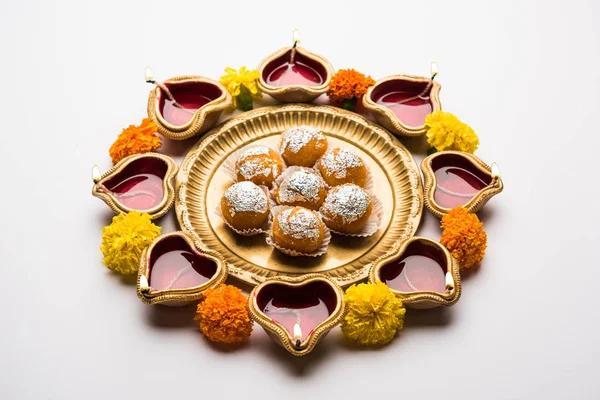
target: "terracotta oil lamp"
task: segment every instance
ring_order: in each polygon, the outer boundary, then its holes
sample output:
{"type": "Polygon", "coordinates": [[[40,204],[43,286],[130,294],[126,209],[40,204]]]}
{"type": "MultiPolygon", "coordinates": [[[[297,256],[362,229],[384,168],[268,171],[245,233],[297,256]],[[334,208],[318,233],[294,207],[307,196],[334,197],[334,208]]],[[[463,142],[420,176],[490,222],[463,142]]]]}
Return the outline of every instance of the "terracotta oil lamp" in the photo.
{"type": "Polygon", "coordinates": [[[386,284],[402,301],[408,308],[431,308],[439,306],[451,306],[457,302],[461,294],[461,287],[458,261],[454,259],[445,247],[438,242],[422,237],[412,237],[396,246],[392,251],[376,260],[371,267],[369,277],[370,282],[380,281],[386,284]]]}
{"type": "Polygon", "coordinates": [[[328,60],[296,45],[299,41],[297,31],[294,31],[294,43],[292,47],[283,48],[267,57],[258,67],[260,75],[258,84],[261,91],[282,102],[310,102],[326,92],[334,71],[328,60]]]}
{"type": "Polygon", "coordinates": [[[435,216],[442,217],[452,209],[461,205],[471,212],[478,212],[489,199],[503,190],[503,184],[498,168],[495,162],[491,167],[475,156],[469,153],[453,151],[443,151],[431,155],[423,160],[421,167],[424,177],[424,191],[425,205],[435,216]]]}
{"type": "Polygon", "coordinates": [[[207,132],[217,123],[223,111],[232,105],[232,98],[228,91],[218,82],[208,78],[199,76],[181,76],[169,79],[162,83],[156,82],[152,77],[151,70],[146,68],[146,82],[155,84],[156,88],[150,92],[148,100],[148,115],[156,124],[160,133],[168,138],[176,140],[183,140],[207,132]]]}
{"type": "Polygon", "coordinates": [[[437,74],[437,65],[432,62],[432,74],[431,78],[406,75],[392,75],[377,81],[374,86],[370,87],[367,93],[363,98],[363,104],[365,108],[371,111],[377,122],[393,133],[402,136],[419,136],[425,134],[425,117],[430,113],[441,110],[441,105],[439,97],[440,84],[433,80],[437,74]]]}
{"type": "Polygon", "coordinates": [[[250,296],[249,305],[251,317],[277,342],[293,355],[300,356],[307,354],[312,351],[316,344],[335,326],[339,323],[345,312],[343,290],[332,280],[322,275],[316,274],[308,274],[297,277],[277,277],[269,279],[254,288],[250,296]]]}
{"type": "Polygon", "coordinates": [[[227,276],[227,270],[224,259],[216,252],[202,248],[192,234],[184,232],[175,232],[159,236],[143,252],[141,257],[137,283],[137,295],[146,304],[161,304],[173,306],[185,305],[199,300],[203,292],[210,288],[214,288],[224,282],[227,276]]]}
{"type": "Polygon", "coordinates": [[[175,200],[174,182],[178,169],[177,163],[169,157],[158,153],[146,153],[126,157],[105,173],[101,175],[97,166],[93,168],[93,177],[94,185],[91,194],[101,199],[116,213],[127,213],[133,211],[147,212],[153,220],[166,214],[175,200]]]}

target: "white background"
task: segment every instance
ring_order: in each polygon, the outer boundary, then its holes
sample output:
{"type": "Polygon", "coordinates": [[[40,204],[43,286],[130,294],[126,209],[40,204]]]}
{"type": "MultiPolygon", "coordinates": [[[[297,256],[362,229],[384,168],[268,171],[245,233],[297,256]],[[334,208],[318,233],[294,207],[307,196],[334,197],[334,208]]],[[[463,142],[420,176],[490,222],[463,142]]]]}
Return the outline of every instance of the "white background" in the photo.
{"type": "MultiPolygon", "coordinates": [[[[597,169],[599,139],[600,3],[594,0],[546,1],[280,1],[160,2],[2,1],[0,8],[0,101],[1,233],[0,399],[106,399],[261,398],[265,399],[370,398],[387,394],[399,399],[600,399],[600,338],[598,332],[600,278],[597,169]],[[255,66],[270,53],[291,43],[292,28],[299,28],[303,46],[328,58],[336,68],[355,68],[377,78],[395,73],[428,74],[430,61],[438,61],[442,106],[473,126],[482,141],[476,154],[489,163],[497,160],[506,187],[503,193],[492,200],[481,214],[490,242],[481,270],[464,280],[464,295],[454,308],[408,314],[405,329],[390,345],[379,350],[359,350],[346,346],[338,327],[307,358],[292,358],[256,327],[247,345],[234,351],[209,345],[192,321],[194,307],[179,310],[145,306],[136,297],[133,285],[102,266],[101,229],[113,215],[101,201],[91,196],[91,166],[97,163],[103,171],[111,167],[108,149],[122,128],[145,117],[149,87],[143,80],[144,66],[151,65],[158,79],[190,73],[219,78],[225,66],[255,66]]],[[[426,212],[419,234],[439,239],[438,219],[426,212]]],[[[181,159],[196,139],[180,143],[166,142],[161,151],[181,159]]],[[[174,212],[160,221],[165,233],[176,229],[174,212]]]]}

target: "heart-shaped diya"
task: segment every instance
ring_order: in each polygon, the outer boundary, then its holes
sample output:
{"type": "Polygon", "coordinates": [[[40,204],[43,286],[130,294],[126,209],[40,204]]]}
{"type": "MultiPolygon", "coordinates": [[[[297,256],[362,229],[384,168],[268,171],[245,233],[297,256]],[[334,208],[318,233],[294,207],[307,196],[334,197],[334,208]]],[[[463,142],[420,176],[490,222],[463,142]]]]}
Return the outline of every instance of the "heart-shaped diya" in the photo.
{"type": "Polygon", "coordinates": [[[186,139],[208,131],[217,123],[223,111],[232,105],[232,98],[228,91],[218,82],[208,78],[199,76],[180,76],[166,80],[163,84],[170,94],[164,91],[161,87],[157,87],[150,92],[148,100],[148,116],[156,123],[159,132],[168,138],[176,140],[186,139]]]}
{"type": "Polygon", "coordinates": [[[157,237],[143,252],[141,257],[137,283],[137,295],[145,304],[155,304],[162,303],[166,305],[179,306],[199,300],[203,292],[224,282],[227,276],[227,270],[224,259],[216,252],[199,247],[199,242],[190,234],[185,232],[174,232],[157,237]]]}
{"type": "Polygon", "coordinates": [[[371,111],[377,122],[395,134],[403,136],[420,136],[426,132],[425,123],[425,117],[432,112],[441,110],[439,95],[441,85],[429,78],[407,75],[393,75],[379,80],[371,87],[363,98],[363,104],[365,108],[371,111]]]}
{"type": "Polygon", "coordinates": [[[94,185],[92,191],[93,195],[101,199],[117,213],[127,213],[133,211],[146,212],[154,219],[163,216],[173,204],[175,196],[174,189],[175,176],[178,170],[178,164],[169,157],[158,153],[146,153],[126,157],[105,173],[100,175],[96,167],[94,167],[93,174],[94,185]]]}
{"type": "Polygon", "coordinates": [[[435,216],[442,217],[453,208],[460,206],[464,207],[470,212],[477,212],[489,199],[503,190],[503,183],[500,177],[498,168],[494,163],[491,167],[475,156],[469,153],[453,151],[445,151],[431,154],[423,160],[421,167],[424,177],[424,189],[425,205],[435,216]]]}
{"type": "Polygon", "coordinates": [[[260,74],[258,85],[261,91],[282,102],[309,102],[315,99],[327,91],[330,80],[334,73],[333,67],[326,59],[296,45],[295,48],[284,48],[274,53],[261,62],[258,68],[260,74]]]}
{"type": "Polygon", "coordinates": [[[454,259],[445,247],[438,242],[422,237],[413,237],[396,245],[388,254],[381,257],[374,262],[370,270],[369,279],[371,283],[378,281],[385,283],[402,300],[406,307],[415,308],[433,308],[441,305],[450,306],[457,302],[461,294],[461,287],[458,261],[454,259]]]}
{"type": "Polygon", "coordinates": [[[249,306],[250,314],[254,321],[261,325],[270,336],[292,354],[300,357],[311,352],[320,339],[326,335],[333,327],[339,323],[345,312],[343,290],[332,280],[322,275],[316,274],[307,274],[297,277],[277,277],[269,279],[254,288],[250,296],[249,306]]]}

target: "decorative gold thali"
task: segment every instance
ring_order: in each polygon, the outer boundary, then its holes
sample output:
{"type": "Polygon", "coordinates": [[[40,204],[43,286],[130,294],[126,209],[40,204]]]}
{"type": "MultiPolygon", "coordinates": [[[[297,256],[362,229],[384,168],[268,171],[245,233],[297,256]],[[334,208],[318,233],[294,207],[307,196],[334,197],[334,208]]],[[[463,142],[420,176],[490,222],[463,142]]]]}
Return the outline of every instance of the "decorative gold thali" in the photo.
{"type": "Polygon", "coordinates": [[[392,249],[397,242],[414,235],[420,222],[423,204],[423,191],[418,168],[411,155],[400,142],[379,126],[357,114],[333,107],[304,104],[290,104],[263,108],[244,113],[213,129],[191,149],[183,161],[176,180],[176,212],[181,229],[196,234],[204,246],[221,254],[227,263],[230,275],[252,285],[257,285],[267,278],[280,275],[295,276],[310,273],[321,273],[329,276],[344,287],[366,278],[372,262],[392,249]],[[277,150],[281,134],[285,129],[301,125],[310,125],[318,128],[328,137],[330,147],[345,147],[357,153],[369,167],[375,184],[374,193],[382,202],[384,211],[381,227],[373,236],[366,238],[334,235],[325,255],[318,257],[294,257],[286,256],[267,244],[264,235],[245,237],[236,234],[227,227],[215,212],[223,193],[233,182],[225,172],[223,164],[227,157],[239,149],[249,145],[265,145],[277,150]]]}

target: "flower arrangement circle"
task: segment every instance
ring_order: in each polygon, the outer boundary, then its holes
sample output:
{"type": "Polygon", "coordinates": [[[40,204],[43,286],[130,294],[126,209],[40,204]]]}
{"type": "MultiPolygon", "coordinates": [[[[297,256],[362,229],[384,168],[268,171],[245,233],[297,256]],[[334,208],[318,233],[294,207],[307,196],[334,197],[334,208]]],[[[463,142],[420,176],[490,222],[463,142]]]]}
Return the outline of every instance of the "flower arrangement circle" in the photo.
{"type": "Polygon", "coordinates": [[[462,269],[466,268],[470,268],[477,264],[483,259],[487,245],[487,235],[483,228],[483,224],[475,214],[470,213],[463,207],[458,207],[453,209],[441,219],[441,226],[443,231],[440,243],[446,247],[459,262],[462,269]]]}
{"type": "MultiPolygon", "coordinates": [[[[433,82],[437,69],[431,78],[413,77],[419,85],[388,86],[380,91],[374,79],[354,69],[340,69],[336,74],[327,60],[296,47],[296,38],[293,47],[278,53],[275,61],[298,74],[309,83],[316,76],[319,90],[307,97],[291,90],[294,95],[283,99],[269,92],[275,99],[284,102],[309,102],[326,92],[331,105],[353,111],[357,101],[376,92],[379,100],[386,94],[387,107],[397,113],[405,112],[415,105],[409,103],[414,99],[428,101],[426,95],[433,84],[439,92],[439,83],[433,82]],[[400,97],[413,91],[414,96],[398,100],[388,99],[393,94],[400,97]]],[[[340,323],[342,333],[349,342],[362,346],[381,346],[391,342],[404,327],[405,307],[402,290],[392,290],[393,284],[382,276],[368,283],[353,284],[342,294],[342,289],[336,281],[336,299],[345,306],[327,330],[340,323]]],[[[183,295],[189,294],[189,288],[197,289],[195,300],[202,296],[196,307],[195,319],[201,332],[211,342],[232,345],[241,344],[249,338],[253,330],[253,322],[250,316],[248,297],[238,287],[220,284],[224,279],[205,287],[196,283],[215,275],[211,267],[207,266],[188,287],[172,288],[173,305],[180,305],[183,295]]],[[[106,267],[125,276],[138,273],[142,254],[161,233],[162,228],[152,222],[147,208],[140,211],[133,211],[115,216],[109,225],[103,228],[101,250],[106,267]]],[[[487,235],[479,218],[462,207],[456,207],[441,218],[442,235],[439,243],[430,240],[452,263],[454,273],[458,276],[457,260],[461,269],[472,268],[483,259],[487,245],[487,235]]],[[[472,153],[479,147],[479,139],[474,130],[451,113],[439,111],[441,105],[435,91],[434,106],[420,110],[418,125],[421,135],[424,130],[432,152],[454,151],[472,153]]],[[[255,101],[262,99],[262,78],[273,72],[268,68],[250,69],[244,66],[238,69],[227,67],[218,82],[226,88],[212,81],[228,104],[231,93],[233,107],[245,111],[252,110],[255,101]]],[[[110,160],[115,165],[128,156],[156,151],[162,147],[162,138],[157,133],[158,128],[151,118],[144,118],[139,125],[130,125],[123,129],[109,149],[110,160]]],[[[295,320],[280,320],[298,350],[304,337],[312,331],[302,313],[291,306],[297,304],[289,301],[287,306],[279,307],[282,314],[292,312],[295,320]]],[[[439,294],[447,297],[457,281],[450,280],[443,266],[435,272],[445,286],[435,290],[421,290],[423,297],[439,294]]],[[[212,94],[206,86],[196,85],[197,94],[172,91],[171,100],[181,109],[187,95],[203,96],[212,94]]],[[[140,174],[129,176],[112,189],[126,191],[128,185],[135,185],[147,178],[147,164],[140,174]]],[[[143,276],[143,267],[138,276],[138,287],[147,290],[160,287],[149,276],[143,276]]],[[[180,219],[181,229],[192,238],[199,249],[206,244],[180,219]]],[[[361,277],[346,272],[340,279],[347,284],[358,282],[361,277]]],[[[189,270],[188,266],[177,270],[172,279],[181,279],[189,270]]],[[[176,250],[165,248],[156,253],[158,258],[176,250]]],[[[236,266],[230,266],[223,261],[222,270],[235,271],[236,266]]],[[[389,252],[406,242],[397,242],[384,250],[389,252]]],[[[492,167],[491,179],[499,179],[499,172],[492,167]]],[[[397,238],[401,241],[412,238],[413,232],[397,238]]],[[[162,106],[156,97],[152,98],[157,111],[162,106]]],[[[427,243],[422,240],[420,251],[427,253],[427,243]]],[[[273,297],[261,307],[275,306],[273,297]]],[[[412,191],[411,195],[418,199],[423,194],[412,191]]],[[[212,122],[216,124],[221,115],[220,110],[212,122]]],[[[157,83],[167,94],[171,90],[157,83]]],[[[205,104],[197,101],[197,111],[205,104]]],[[[253,285],[261,280],[255,274],[253,285]]],[[[275,274],[287,274],[283,271],[270,271],[275,274]]],[[[94,180],[103,179],[94,172],[94,180]]],[[[412,308],[412,304],[407,298],[406,305],[412,308]]],[[[209,250],[215,254],[222,256],[217,250],[209,250]]],[[[171,278],[169,269],[164,276],[171,278]]],[[[281,87],[294,86],[281,83],[281,87]]],[[[404,279],[410,274],[406,269],[404,279]]],[[[413,187],[420,188],[418,181],[413,187]]],[[[421,216],[419,208],[415,214],[421,216]]],[[[331,307],[324,302],[323,307],[331,307]]]]}

